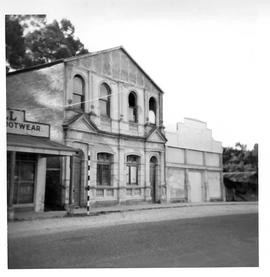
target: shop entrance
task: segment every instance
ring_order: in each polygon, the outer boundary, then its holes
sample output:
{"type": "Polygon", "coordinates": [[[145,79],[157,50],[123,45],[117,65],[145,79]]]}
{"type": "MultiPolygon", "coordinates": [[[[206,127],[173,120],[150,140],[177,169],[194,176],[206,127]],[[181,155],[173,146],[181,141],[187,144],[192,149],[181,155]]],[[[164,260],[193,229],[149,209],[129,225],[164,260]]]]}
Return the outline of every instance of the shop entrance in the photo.
{"type": "Polygon", "coordinates": [[[60,210],[64,210],[64,205],[62,199],[62,191],[61,178],[60,157],[55,156],[53,157],[47,157],[47,162],[46,179],[45,200],[44,210],[47,211],[60,210]]]}
{"type": "Polygon", "coordinates": [[[151,194],[151,198],[153,203],[156,203],[157,201],[157,158],[153,156],[150,160],[150,176],[151,194]]]}

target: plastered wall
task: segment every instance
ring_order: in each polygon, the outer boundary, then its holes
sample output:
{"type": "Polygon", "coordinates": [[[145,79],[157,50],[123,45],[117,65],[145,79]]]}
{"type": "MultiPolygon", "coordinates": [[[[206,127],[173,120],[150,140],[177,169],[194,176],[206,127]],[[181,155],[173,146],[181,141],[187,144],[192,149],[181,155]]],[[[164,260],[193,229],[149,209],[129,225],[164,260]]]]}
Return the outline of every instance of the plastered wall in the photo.
{"type": "Polygon", "coordinates": [[[63,138],[62,124],[64,119],[64,64],[59,64],[32,71],[25,72],[16,74],[8,75],[6,79],[7,100],[7,107],[17,109],[26,110],[26,120],[30,121],[34,121],[42,123],[46,123],[51,125],[51,139],[62,142],[63,138]]]}
{"type": "Polygon", "coordinates": [[[198,120],[189,119],[185,119],[184,123],[178,123],[177,128],[175,132],[166,132],[166,136],[168,140],[166,148],[166,158],[167,176],[166,174],[167,187],[169,191],[169,201],[181,201],[184,199],[189,202],[200,202],[216,200],[223,200],[223,194],[221,177],[222,171],[222,146],[220,142],[215,141],[212,137],[212,131],[208,129],[206,123],[198,120]]]}

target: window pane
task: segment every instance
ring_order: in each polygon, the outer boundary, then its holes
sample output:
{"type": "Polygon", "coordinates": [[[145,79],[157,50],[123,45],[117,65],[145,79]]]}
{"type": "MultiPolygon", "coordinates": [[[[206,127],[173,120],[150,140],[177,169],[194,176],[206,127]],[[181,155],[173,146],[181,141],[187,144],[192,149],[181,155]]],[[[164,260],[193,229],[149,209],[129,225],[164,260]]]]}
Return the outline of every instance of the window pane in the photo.
{"type": "Polygon", "coordinates": [[[99,187],[102,183],[101,176],[101,166],[99,163],[97,166],[97,184],[99,187]]]}
{"type": "Polygon", "coordinates": [[[156,117],[154,112],[150,110],[149,113],[149,122],[155,124],[156,122],[156,117]]]}
{"type": "Polygon", "coordinates": [[[131,184],[137,184],[137,166],[131,166],[130,169],[130,178],[131,184]]]}
{"type": "Polygon", "coordinates": [[[101,100],[99,101],[100,107],[100,114],[106,116],[107,116],[107,101],[103,101],[101,100]]]}
{"type": "Polygon", "coordinates": [[[25,180],[34,181],[34,164],[32,163],[21,163],[20,166],[21,166],[20,173],[20,178],[21,180],[25,180]]]}
{"type": "Polygon", "coordinates": [[[110,165],[102,165],[102,185],[106,186],[110,186],[110,178],[111,174],[110,169],[110,165]]]}
{"type": "Polygon", "coordinates": [[[80,77],[76,76],[75,76],[73,80],[73,93],[74,93],[82,95],[84,94],[83,91],[84,90],[83,85],[83,81],[80,77]]]}
{"type": "Polygon", "coordinates": [[[18,202],[16,203],[20,204],[33,203],[34,189],[34,184],[31,182],[22,182],[19,187],[18,196],[19,199],[17,199],[18,202]]]}
{"type": "Polygon", "coordinates": [[[83,96],[75,94],[73,94],[73,104],[76,104],[72,106],[75,108],[80,109],[84,108],[83,107],[83,102],[82,104],[83,100],[83,96]]]}
{"type": "Polygon", "coordinates": [[[137,121],[136,120],[135,108],[129,107],[129,120],[133,122],[137,121]]]}
{"type": "Polygon", "coordinates": [[[100,88],[100,97],[108,96],[109,93],[110,95],[110,91],[108,87],[104,84],[102,84],[100,88]]]}
{"type": "Polygon", "coordinates": [[[35,164],[36,163],[27,161],[25,162],[21,161],[23,162],[17,162],[16,165],[15,179],[14,186],[14,196],[13,203],[16,204],[33,203],[34,192],[35,172],[35,164]]]}
{"type": "Polygon", "coordinates": [[[111,158],[111,154],[107,153],[98,153],[98,155],[97,159],[100,161],[110,162],[111,158]]]}
{"type": "Polygon", "coordinates": [[[134,162],[138,163],[139,161],[139,157],[135,155],[131,155],[127,156],[127,162],[134,162]]]}
{"type": "Polygon", "coordinates": [[[111,169],[110,165],[100,164],[98,164],[97,167],[97,185],[100,186],[110,186],[111,173],[111,169]]]}

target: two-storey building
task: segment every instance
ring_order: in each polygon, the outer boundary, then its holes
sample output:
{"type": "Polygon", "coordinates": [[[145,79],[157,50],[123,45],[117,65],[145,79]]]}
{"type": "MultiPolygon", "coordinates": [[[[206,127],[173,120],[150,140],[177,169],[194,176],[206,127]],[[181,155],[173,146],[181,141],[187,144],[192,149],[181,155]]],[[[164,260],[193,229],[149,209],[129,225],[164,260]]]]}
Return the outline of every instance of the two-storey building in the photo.
{"type": "MultiPolygon", "coordinates": [[[[134,201],[146,201],[159,202],[165,200],[167,191],[165,180],[165,145],[166,141],[163,124],[163,92],[126,51],[122,46],[115,48],[66,59],[35,67],[12,72],[7,75],[7,108],[12,109],[17,109],[25,111],[27,120],[50,124],[50,141],[65,145],[77,153],[73,155],[43,156],[46,161],[46,175],[45,182],[40,182],[38,177],[35,184],[36,192],[30,191],[34,194],[42,191],[42,197],[29,197],[29,201],[39,201],[41,205],[36,205],[40,211],[54,209],[68,205],[82,206],[86,204],[87,195],[86,186],[90,186],[90,197],[92,206],[101,204],[126,203],[134,201]]],[[[33,174],[38,173],[33,168],[33,174]]]]}

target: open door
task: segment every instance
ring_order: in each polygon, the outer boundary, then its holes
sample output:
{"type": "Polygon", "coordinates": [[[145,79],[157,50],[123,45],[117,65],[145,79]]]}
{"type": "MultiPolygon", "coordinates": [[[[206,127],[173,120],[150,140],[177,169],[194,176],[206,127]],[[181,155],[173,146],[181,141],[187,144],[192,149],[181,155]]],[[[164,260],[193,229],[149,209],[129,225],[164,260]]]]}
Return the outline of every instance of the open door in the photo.
{"type": "Polygon", "coordinates": [[[55,156],[51,157],[47,157],[47,163],[46,178],[45,199],[45,211],[62,210],[64,210],[64,204],[62,200],[62,190],[63,188],[61,182],[61,176],[60,157],[58,156],[55,156]]]}

